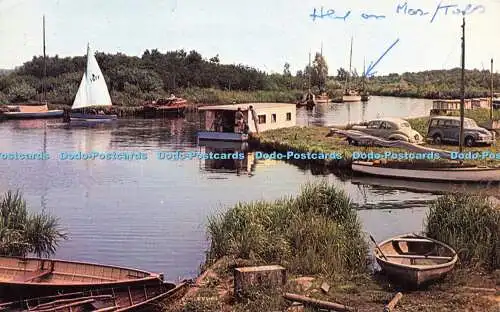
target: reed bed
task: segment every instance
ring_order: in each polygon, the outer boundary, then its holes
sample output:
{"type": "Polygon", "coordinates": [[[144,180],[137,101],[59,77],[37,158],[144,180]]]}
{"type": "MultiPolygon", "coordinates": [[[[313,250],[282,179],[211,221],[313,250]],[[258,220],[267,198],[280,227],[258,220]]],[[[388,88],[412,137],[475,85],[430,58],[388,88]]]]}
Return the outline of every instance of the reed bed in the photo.
{"type": "Polygon", "coordinates": [[[443,196],[439,198],[431,204],[427,217],[425,227],[428,236],[443,242],[455,248],[459,256],[462,265],[469,266],[479,266],[490,270],[500,269],[500,209],[492,204],[486,196],[462,194],[453,194],[443,196]]]}
{"type": "Polygon", "coordinates": [[[272,202],[266,201],[258,201],[246,203],[239,203],[225,213],[217,214],[209,218],[208,232],[211,243],[207,259],[207,264],[225,256],[252,260],[264,264],[282,264],[293,274],[317,274],[327,276],[343,276],[359,273],[365,270],[365,261],[368,249],[361,230],[361,225],[353,205],[347,195],[326,182],[305,185],[297,197],[287,197],[272,202]]]}

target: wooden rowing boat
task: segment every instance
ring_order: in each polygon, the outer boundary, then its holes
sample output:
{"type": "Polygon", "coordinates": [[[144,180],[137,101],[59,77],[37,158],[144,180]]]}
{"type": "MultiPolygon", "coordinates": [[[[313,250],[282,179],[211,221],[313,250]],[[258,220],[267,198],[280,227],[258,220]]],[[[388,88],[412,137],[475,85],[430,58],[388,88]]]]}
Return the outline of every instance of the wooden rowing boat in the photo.
{"type": "Polygon", "coordinates": [[[452,270],[458,259],[456,252],[449,246],[436,240],[414,234],[403,234],[405,235],[396,236],[378,244],[374,252],[375,257],[377,262],[384,272],[392,279],[404,285],[419,287],[423,285],[440,279],[452,270]]]}
{"type": "Polygon", "coordinates": [[[0,311],[23,312],[64,312],[115,311],[136,311],[148,308],[162,300],[170,299],[175,299],[184,295],[188,288],[187,281],[177,285],[169,283],[164,283],[156,285],[136,285],[94,290],[90,291],[53,296],[34,298],[27,300],[5,303],[0,305],[0,311]]]}
{"type": "Polygon", "coordinates": [[[125,286],[155,284],[157,285],[163,283],[163,275],[139,270],[113,266],[79,262],[34,258],[0,257],[0,289],[1,299],[6,300],[14,300],[59,294],[101,288],[108,288],[121,286],[125,286]]]}

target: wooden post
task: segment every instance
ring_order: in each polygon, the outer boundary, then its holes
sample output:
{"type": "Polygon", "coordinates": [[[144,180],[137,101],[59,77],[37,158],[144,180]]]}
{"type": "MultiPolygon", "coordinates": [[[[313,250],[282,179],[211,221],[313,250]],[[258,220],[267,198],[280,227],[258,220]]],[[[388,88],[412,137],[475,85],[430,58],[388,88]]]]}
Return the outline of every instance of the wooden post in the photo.
{"type": "Polygon", "coordinates": [[[286,282],[286,270],[284,267],[277,265],[272,265],[268,266],[246,267],[238,268],[234,269],[234,293],[239,294],[247,289],[252,286],[265,285],[279,286],[283,286],[286,282]]]}
{"type": "Polygon", "coordinates": [[[402,293],[400,292],[398,292],[393,298],[384,308],[384,312],[389,312],[393,311],[394,308],[398,302],[402,297],[402,293]]]}

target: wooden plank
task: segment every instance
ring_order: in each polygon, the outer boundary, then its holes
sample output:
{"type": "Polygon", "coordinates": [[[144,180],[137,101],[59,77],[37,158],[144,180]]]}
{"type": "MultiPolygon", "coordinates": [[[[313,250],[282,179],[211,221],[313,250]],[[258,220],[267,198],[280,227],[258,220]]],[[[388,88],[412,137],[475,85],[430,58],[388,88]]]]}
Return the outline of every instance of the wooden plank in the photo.
{"type": "Polygon", "coordinates": [[[393,298],[384,308],[384,312],[391,312],[393,311],[395,307],[398,302],[402,297],[403,296],[401,292],[398,292],[393,298]]]}
{"type": "Polygon", "coordinates": [[[75,298],[67,299],[61,299],[53,301],[46,303],[40,304],[31,309],[43,309],[48,307],[51,306],[63,303],[66,303],[78,301],[89,299],[111,299],[114,297],[111,295],[99,295],[97,296],[92,296],[75,298]]]}
{"type": "Polygon", "coordinates": [[[340,312],[350,312],[356,310],[352,307],[347,306],[337,303],[325,301],[314,299],[304,296],[290,293],[285,293],[283,296],[284,298],[292,301],[301,302],[305,304],[305,305],[309,305],[314,306],[321,309],[327,309],[340,312]]]}
{"type": "Polygon", "coordinates": [[[83,300],[71,303],[65,305],[59,306],[43,309],[31,310],[34,312],[46,312],[63,309],[66,308],[70,308],[76,306],[82,305],[87,303],[91,303],[95,302],[95,299],[86,299],[88,300],[83,300]]]}
{"type": "Polygon", "coordinates": [[[440,260],[451,260],[454,258],[452,257],[435,256],[431,256],[413,255],[386,255],[387,258],[396,258],[415,259],[421,259],[440,260]]]}
{"type": "Polygon", "coordinates": [[[120,308],[120,306],[115,305],[115,306],[103,308],[93,311],[96,312],[105,312],[112,311],[116,310],[120,308]]]}
{"type": "Polygon", "coordinates": [[[16,277],[11,281],[20,282],[29,282],[33,280],[47,275],[51,273],[51,271],[49,270],[36,270],[38,271],[34,271],[28,274],[24,274],[16,277]]]}
{"type": "Polygon", "coordinates": [[[418,238],[395,238],[390,241],[401,242],[414,242],[431,243],[436,243],[428,239],[418,238]]]}

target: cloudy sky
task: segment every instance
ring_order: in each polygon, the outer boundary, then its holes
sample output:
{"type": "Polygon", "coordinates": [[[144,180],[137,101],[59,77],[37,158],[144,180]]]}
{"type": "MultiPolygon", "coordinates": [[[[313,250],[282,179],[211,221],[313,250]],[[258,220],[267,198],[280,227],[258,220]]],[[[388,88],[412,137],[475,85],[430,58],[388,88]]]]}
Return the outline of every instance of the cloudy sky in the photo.
{"type": "Polygon", "coordinates": [[[42,53],[42,15],[46,14],[47,53],[51,55],[68,56],[85,55],[87,41],[95,50],[111,53],[119,52],[139,56],[147,49],[158,49],[163,52],[176,49],[197,50],[206,58],[219,54],[223,63],[242,63],[267,71],[282,72],[284,63],[289,61],[293,73],[307,64],[309,51],[319,51],[323,43],[323,51],[332,75],[340,67],[348,67],[350,38],[354,37],[353,66],[362,71],[363,63],[375,62],[392,46],[373,70],[380,74],[460,67],[461,14],[454,14],[456,9],[466,11],[466,68],[490,69],[490,58],[495,58],[500,69],[500,0],[485,0],[469,5],[470,1],[400,0],[254,0],[250,1],[232,0],[0,0],[0,68],[13,68],[42,53]],[[315,8],[318,17],[313,20],[310,16],[315,8]]]}

